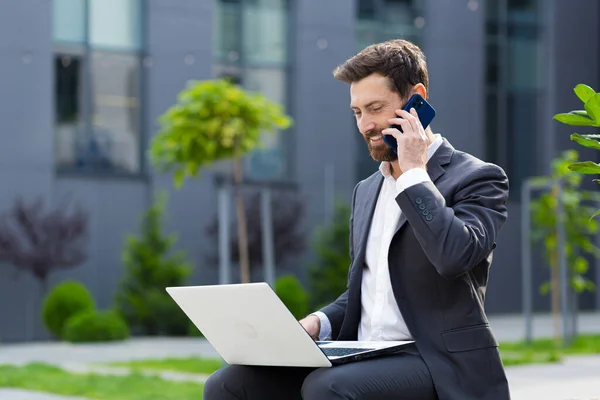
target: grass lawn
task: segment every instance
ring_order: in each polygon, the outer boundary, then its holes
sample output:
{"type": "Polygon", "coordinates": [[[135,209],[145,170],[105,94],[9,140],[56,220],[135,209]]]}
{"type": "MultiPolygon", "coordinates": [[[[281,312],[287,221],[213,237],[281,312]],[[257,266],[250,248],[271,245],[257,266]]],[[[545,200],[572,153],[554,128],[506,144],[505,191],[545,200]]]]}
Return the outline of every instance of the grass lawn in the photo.
{"type": "Polygon", "coordinates": [[[221,359],[211,359],[196,357],[191,357],[188,358],[147,359],[127,362],[123,362],[104,364],[108,366],[121,367],[125,367],[133,369],[144,369],[168,371],[174,371],[187,373],[210,374],[214,372],[223,365],[221,359]]]}
{"type": "MultiPolygon", "coordinates": [[[[97,374],[74,374],[49,365],[39,364],[30,364],[23,367],[0,365],[0,387],[7,387],[27,389],[63,395],[78,396],[101,400],[202,400],[203,385],[193,382],[176,382],[164,380],[158,377],[141,375],[136,369],[163,371],[175,371],[188,373],[209,374],[220,368],[222,360],[195,358],[143,360],[124,363],[114,363],[105,365],[131,368],[133,372],[126,376],[114,375],[110,376],[97,374]]],[[[530,345],[520,342],[504,342],[500,344],[500,350],[505,366],[539,363],[558,362],[564,355],[583,354],[600,354],[600,335],[582,335],[568,348],[557,348],[551,339],[536,340],[530,345]]]]}
{"type": "Polygon", "coordinates": [[[92,374],[75,374],[64,371],[59,368],[42,364],[30,364],[24,367],[0,365],[0,387],[6,387],[26,389],[56,394],[86,397],[92,399],[121,400],[201,400],[203,388],[201,384],[189,382],[172,382],[163,380],[157,377],[145,377],[134,373],[127,376],[107,376],[92,374]]]}
{"type": "Polygon", "coordinates": [[[523,342],[506,342],[500,343],[500,352],[505,366],[538,363],[560,362],[564,355],[600,354],[600,335],[580,335],[569,347],[563,348],[555,345],[552,339],[542,339],[534,340],[529,346],[523,342]]]}

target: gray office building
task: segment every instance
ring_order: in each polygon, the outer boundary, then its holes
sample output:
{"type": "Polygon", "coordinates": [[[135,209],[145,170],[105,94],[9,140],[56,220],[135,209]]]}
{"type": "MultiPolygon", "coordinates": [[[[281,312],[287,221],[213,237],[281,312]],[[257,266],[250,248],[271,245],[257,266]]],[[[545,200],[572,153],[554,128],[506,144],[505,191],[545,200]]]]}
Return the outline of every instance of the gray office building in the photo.
{"type": "MultiPolygon", "coordinates": [[[[228,76],[282,104],[295,121],[292,128],[265,140],[265,148],[248,155],[244,163],[247,180],[273,185],[279,191],[291,191],[304,207],[300,226],[309,239],[314,229],[330,219],[335,197],[348,201],[355,183],[377,170],[377,164],[370,160],[349,108],[349,87],[333,79],[332,69],[369,43],[402,37],[416,42],[426,52],[430,76],[430,99],[438,114],[432,126],[458,148],[505,167],[511,182],[509,220],[500,237],[487,294],[487,307],[490,313],[512,313],[521,310],[520,187],[527,177],[548,173],[551,160],[563,149],[574,146],[568,136],[573,130],[552,121],[552,114],[582,107],[571,90],[580,82],[600,89],[599,31],[600,2],[586,0],[49,0],[4,0],[0,6],[0,137],[0,212],[9,212],[19,197],[29,204],[40,199],[46,210],[59,209],[69,202],[81,205],[89,215],[88,259],[79,266],[50,273],[48,287],[66,279],[78,279],[90,289],[100,309],[111,307],[117,284],[123,272],[122,253],[125,235],[138,232],[141,214],[151,203],[156,191],[169,191],[166,231],[179,235],[178,248],[184,249],[195,266],[192,284],[217,283],[218,269],[206,259],[217,243],[206,231],[217,214],[219,177],[228,176],[231,164],[221,161],[175,191],[170,174],[158,174],[150,164],[145,150],[159,127],[157,118],[173,104],[188,81],[228,76]]],[[[39,316],[43,290],[35,275],[4,262],[0,267],[0,338],[4,342],[47,338],[39,316]]],[[[277,267],[306,279],[305,266],[314,257],[309,246],[298,256],[277,267]]],[[[600,307],[599,295],[583,294],[579,305],[586,309],[600,307]]],[[[534,263],[535,285],[546,279],[548,268],[537,258],[534,263]]],[[[549,298],[540,295],[533,301],[537,310],[548,310],[549,298]]],[[[599,270],[594,262],[588,276],[597,281],[599,270]]],[[[254,279],[262,279],[260,267],[254,273],[254,279]]],[[[584,153],[588,160],[598,157],[593,153],[584,153]]]]}

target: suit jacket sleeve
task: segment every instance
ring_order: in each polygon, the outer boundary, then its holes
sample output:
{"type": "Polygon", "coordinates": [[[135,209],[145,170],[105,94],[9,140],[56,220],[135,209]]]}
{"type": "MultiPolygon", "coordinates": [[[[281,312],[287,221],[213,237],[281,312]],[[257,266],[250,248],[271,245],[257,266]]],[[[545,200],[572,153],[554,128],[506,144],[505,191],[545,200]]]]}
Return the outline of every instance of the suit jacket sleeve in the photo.
{"type": "MultiPolygon", "coordinates": [[[[339,296],[334,302],[326,306],[320,310],[319,318],[321,319],[321,334],[330,333],[329,337],[333,338],[337,337],[339,333],[345,316],[348,296],[348,288],[344,293],[339,296]],[[323,331],[324,326],[323,321],[323,314],[327,317],[329,324],[327,328],[328,333],[323,331]]],[[[349,245],[350,259],[351,265],[354,260],[353,231],[354,212],[355,198],[360,182],[355,186],[352,198],[349,226],[350,235],[349,236],[349,245]]],[[[349,287],[350,265],[349,267],[347,287],[349,287]]],[[[320,337],[321,340],[325,340],[330,338],[320,337]]]]}
{"type": "Polygon", "coordinates": [[[507,218],[508,179],[501,167],[491,164],[483,164],[474,168],[465,175],[457,186],[452,206],[447,205],[445,199],[430,180],[408,187],[397,196],[396,200],[412,227],[425,254],[441,276],[448,279],[453,279],[465,273],[483,260],[494,248],[498,234],[507,218]]]}

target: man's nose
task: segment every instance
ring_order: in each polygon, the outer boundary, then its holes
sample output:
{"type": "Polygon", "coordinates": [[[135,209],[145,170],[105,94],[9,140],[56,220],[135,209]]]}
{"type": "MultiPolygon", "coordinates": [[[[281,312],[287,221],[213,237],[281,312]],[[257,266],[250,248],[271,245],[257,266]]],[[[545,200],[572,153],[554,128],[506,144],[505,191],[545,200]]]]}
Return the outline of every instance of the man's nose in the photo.
{"type": "Polygon", "coordinates": [[[359,130],[363,135],[367,133],[371,130],[375,128],[375,124],[371,121],[367,119],[364,118],[360,120],[358,124],[359,130]]]}

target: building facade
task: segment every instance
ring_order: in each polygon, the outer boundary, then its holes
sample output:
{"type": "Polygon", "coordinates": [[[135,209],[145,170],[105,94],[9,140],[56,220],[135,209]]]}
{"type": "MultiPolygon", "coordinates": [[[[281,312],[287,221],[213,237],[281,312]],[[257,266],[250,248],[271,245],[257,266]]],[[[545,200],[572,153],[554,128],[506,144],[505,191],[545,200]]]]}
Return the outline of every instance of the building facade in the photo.
{"type": "MultiPolygon", "coordinates": [[[[217,268],[204,260],[216,243],[207,238],[206,227],[216,217],[218,177],[231,172],[228,163],[219,163],[176,191],[169,176],[156,173],[149,164],[145,151],[158,126],[157,118],[170,107],[188,81],[226,76],[283,104],[295,123],[291,129],[265,139],[265,147],[246,158],[245,173],[249,180],[288,187],[304,203],[303,228],[308,234],[331,216],[334,197],[348,200],[357,181],[373,173],[378,167],[369,157],[350,113],[348,87],[332,78],[333,68],[370,43],[397,37],[413,40],[426,52],[430,76],[430,99],[438,113],[432,127],[447,137],[456,148],[505,167],[511,181],[510,216],[499,242],[487,295],[488,312],[517,312],[520,308],[520,185],[529,176],[548,173],[551,159],[562,149],[570,147],[569,129],[552,122],[552,114],[580,107],[571,89],[579,82],[600,88],[599,31],[600,5],[586,0],[331,0],[317,2],[296,0],[9,0],[2,3],[0,17],[0,118],[2,124],[0,154],[0,210],[9,210],[19,196],[28,201],[42,199],[46,207],[60,207],[69,199],[83,206],[90,214],[89,258],[80,266],[51,274],[49,284],[75,278],[90,288],[100,308],[110,308],[122,268],[121,256],[125,235],[137,232],[141,215],[160,189],[169,192],[167,230],[179,234],[178,246],[186,251],[195,268],[192,284],[217,283],[217,268]]],[[[46,337],[38,315],[43,292],[37,279],[8,265],[0,265],[0,338],[4,341],[29,340],[46,337]]],[[[312,256],[308,250],[289,266],[301,277],[312,256]]],[[[580,300],[583,308],[600,307],[600,296],[586,295],[580,300]]],[[[535,265],[535,284],[545,278],[545,266],[535,265]]],[[[548,298],[540,296],[535,299],[536,309],[548,309],[548,298]]],[[[600,277],[596,263],[589,277],[600,277]]]]}

